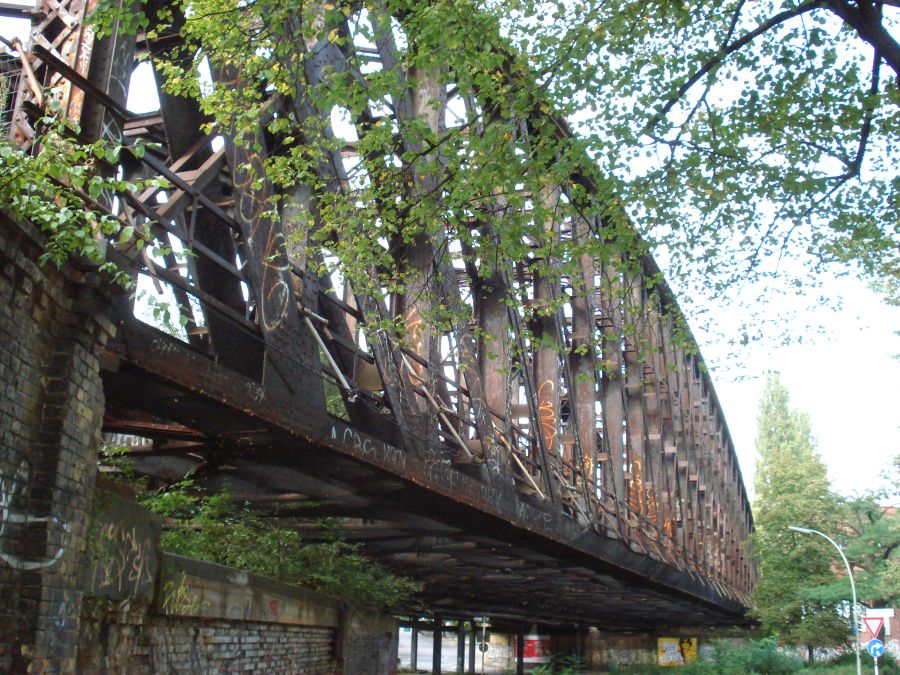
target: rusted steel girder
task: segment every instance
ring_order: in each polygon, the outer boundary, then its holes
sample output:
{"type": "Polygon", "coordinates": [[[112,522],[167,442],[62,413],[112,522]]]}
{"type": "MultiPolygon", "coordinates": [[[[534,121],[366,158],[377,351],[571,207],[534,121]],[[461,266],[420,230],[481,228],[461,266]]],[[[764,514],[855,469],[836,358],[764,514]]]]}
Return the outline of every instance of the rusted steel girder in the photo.
{"type": "MultiPolygon", "coordinates": [[[[701,605],[709,605],[739,621],[744,597],[699,580],[695,573],[636,552],[624,541],[612,540],[582,525],[552,503],[522,499],[513,486],[497,485],[463,474],[447,463],[439,452],[410,453],[333,418],[329,428],[323,436],[319,425],[306,422],[316,417],[316,411],[305,406],[302,400],[286,398],[257,387],[253,381],[216,365],[174,338],[158,335],[153,329],[128,320],[120,325],[119,335],[110,353],[121,360],[120,373],[126,372],[126,363],[133,378],[152,375],[172,387],[168,402],[156,409],[212,437],[236,438],[248,451],[248,461],[284,462],[295,456],[299,470],[329,472],[320,457],[324,448],[402,479],[416,489],[426,490],[437,498],[471,509],[490,521],[497,519],[505,525],[500,531],[510,535],[513,531],[526,548],[551,550],[564,560],[576,555],[593,561],[609,575],[641,581],[645,590],[689,598],[701,605]],[[197,413],[204,405],[229,407],[233,411],[227,423],[197,413]],[[252,423],[257,427],[252,431],[246,428],[252,423]]],[[[479,519],[470,515],[459,520],[450,519],[451,531],[476,531],[479,519]]],[[[292,469],[288,466],[270,472],[285,479],[292,469]]],[[[431,510],[422,505],[411,511],[411,517],[431,510]]],[[[364,493],[371,480],[361,483],[356,489],[364,493]]],[[[133,405],[141,396],[131,396],[126,405],[133,405]]],[[[374,517],[378,512],[371,506],[365,512],[374,517]]],[[[285,491],[289,483],[273,483],[285,491]]],[[[436,505],[437,512],[446,516],[445,508],[436,505]]],[[[314,489],[308,482],[301,485],[306,490],[314,489]]],[[[598,606],[598,617],[606,612],[598,606]]]]}

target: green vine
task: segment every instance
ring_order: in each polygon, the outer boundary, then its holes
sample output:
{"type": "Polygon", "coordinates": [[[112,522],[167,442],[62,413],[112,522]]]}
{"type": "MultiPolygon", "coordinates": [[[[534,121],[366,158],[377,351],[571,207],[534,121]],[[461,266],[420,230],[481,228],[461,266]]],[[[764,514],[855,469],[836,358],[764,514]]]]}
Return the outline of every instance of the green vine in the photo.
{"type": "Polygon", "coordinates": [[[41,149],[38,153],[25,152],[6,141],[0,141],[0,209],[16,218],[29,220],[48,237],[41,264],[52,263],[59,267],[75,256],[100,267],[100,271],[108,274],[119,284],[130,285],[131,275],[107,260],[106,249],[111,242],[121,245],[132,243],[141,248],[150,237],[149,233],[119,219],[102,204],[117,195],[137,192],[151,186],[167,187],[165,179],[130,181],[107,177],[125,151],[139,158],[145,149],[139,144],[129,147],[100,140],[93,143],[84,143],[74,139],[77,132],[55,117],[49,116],[40,120],[33,147],[41,149]]]}

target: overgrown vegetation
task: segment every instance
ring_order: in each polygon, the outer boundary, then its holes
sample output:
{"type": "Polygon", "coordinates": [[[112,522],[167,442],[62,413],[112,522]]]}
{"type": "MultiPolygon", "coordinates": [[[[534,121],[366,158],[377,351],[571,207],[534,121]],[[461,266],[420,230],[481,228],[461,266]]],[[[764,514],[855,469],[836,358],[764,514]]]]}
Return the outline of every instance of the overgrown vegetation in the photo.
{"type": "MultiPolygon", "coordinates": [[[[484,255],[496,250],[513,259],[551,257],[566,267],[586,248],[598,259],[636,261],[627,211],[644,236],[668,250],[667,274],[708,297],[753,279],[770,283],[773,277],[786,276],[790,293],[816,284],[812,271],[832,262],[849,263],[876,279],[896,279],[898,270],[897,159],[898,109],[896,11],[876,5],[867,13],[848,2],[676,3],[534,0],[425,3],[394,0],[382,3],[305,5],[204,0],[180,0],[155,28],[150,16],[140,15],[152,32],[172,24],[184,40],[183,52],[156,64],[173,92],[197,97],[208,114],[239,135],[257,123],[270,91],[294,97],[300,90],[318,112],[340,107],[359,135],[360,162],[345,193],[322,189],[304,222],[316,225],[321,241],[339,239],[335,251],[350,275],[385,269],[375,286],[402,289],[417,271],[397,267],[378,239],[408,244],[443,227],[484,255]],[[385,114],[408,96],[406,75],[439,74],[441,84],[459,94],[458,125],[428,124],[425,109],[401,119],[403,139],[385,114]],[[350,53],[349,43],[372,45],[396,35],[396,66],[383,70],[350,54],[349,68],[372,73],[364,82],[339,67],[315,84],[303,73],[316,41],[327,41],[350,53]],[[586,242],[555,241],[541,231],[550,216],[558,220],[601,217],[605,235],[586,242]],[[224,73],[240,73],[239,87],[203,87],[197,73],[206,58],[224,73]],[[542,112],[577,118],[581,135],[573,142],[542,112]],[[600,185],[600,199],[590,204],[571,179],[577,173],[600,185]],[[494,229],[470,226],[473,221],[490,222],[494,229]],[[553,192],[565,185],[568,200],[553,192]],[[529,138],[518,131],[528,120],[529,138]]],[[[318,118],[288,104],[269,118],[269,132],[284,139],[285,151],[267,157],[266,176],[288,194],[301,182],[324,188],[316,167],[349,139],[327,137],[318,118]]]]}
{"type": "MultiPolygon", "coordinates": [[[[707,45],[690,27],[696,16],[668,2],[648,10],[645,3],[618,3],[474,2],[421,3],[397,0],[381,3],[247,3],[230,0],[178,0],[157,13],[124,11],[114,3],[101,3],[96,19],[100,33],[116,26],[153,35],[178,32],[181,45],[153,62],[169,94],[194,97],[216,130],[234,141],[241,170],[251,172],[261,211],[284,222],[302,247],[310,241],[325,248],[356,292],[377,297],[384,291],[432,299],[419,305],[425,321],[443,327],[469,318],[469,309],[444,303],[427,281],[431,273],[396,252],[444,239],[458,240],[470,275],[487,279],[516,263],[536,264],[550,283],[577,276],[582,254],[606,265],[613,277],[638,275],[648,246],[636,237],[630,214],[651,242],[681,241],[684,247],[670,262],[675,273],[708,284],[719,294],[725,286],[710,273],[716,269],[733,278],[733,265],[721,263],[733,243],[764,259],[779,238],[733,226],[743,220],[727,215],[746,203],[742,216],[759,214],[755,201],[733,195],[742,189],[763,200],[766,193],[747,178],[753,163],[739,162],[691,181],[674,179],[703,163],[707,149],[681,162],[684,139],[679,137],[679,169],[644,182],[654,188],[640,193],[618,178],[639,165],[619,155],[641,155],[643,143],[627,125],[640,122],[630,111],[605,109],[603,133],[569,135],[562,116],[612,101],[623,104],[621,67],[600,67],[609,44],[639,47],[633,61],[644,63],[646,40],[656,45],[659,29],[674,30],[679,45],[687,35],[707,45]],[[323,171],[352,142],[361,159],[345,166],[346,178],[323,171]],[[346,65],[318,70],[322,48],[344,53],[346,65]],[[590,223],[590,235],[558,236],[566,223],[590,223]],[[706,217],[685,235],[685,206],[706,217]],[[372,49],[391,44],[384,64],[370,58],[372,49]],[[667,219],[656,213],[664,199],[679,206],[667,219]],[[448,115],[432,115],[442,98],[454,98],[448,115]],[[679,267],[682,260],[707,263],[701,274],[679,267]],[[344,129],[333,135],[328,122],[334,114],[344,119],[344,129]],[[221,86],[203,81],[199,74],[208,66],[221,86]],[[562,26],[571,39],[559,39],[562,26]]],[[[403,336],[404,316],[367,317],[368,327],[403,336]]],[[[520,304],[528,300],[526,284],[512,284],[509,290],[520,304]]],[[[630,71],[625,80],[637,87],[650,87],[643,74],[630,71]]],[[[765,174],[767,188],[777,189],[784,181],[773,181],[771,166],[765,174]]],[[[564,297],[536,311],[551,314],[564,297]]],[[[741,139],[729,139],[729,150],[743,150],[741,139]]],[[[652,58],[655,69],[665,54],[652,58]]]]}
{"type": "Polygon", "coordinates": [[[78,129],[52,116],[47,116],[37,123],[34,147],[40,148],[40,154],[26,153],[5,140],[0,140],[0,209],[17,218],[28,219],[48,236],[48,240],[40,262],[61,266],[75,256],[99,266],[101,271],[111,274],[118,283],[127,284],[131,278],[125,271],[117,269],[106,257],[106,247],[110,241],[122,244],[133,241],[139,248],[145,245],[149,235],[113,215],[106,206],[116,194],[137,192],[151,186],[165,187],[167,183],[163,178],[128,181],[110,177],[123,152],[139,157],[144,153],[144,147],[139,143],[129,147],[104,139],[91,143],[83,143],[77,139],[78,129]]]}
{"type": "MultiPolygon", "coordinates": [[[[244,505],[238,504],[227,490],[214,495],[201,494],[192,480],[186,479],[168,488],[143,495],[140,502],[164,518],[165,528],[162,537],[162,548],[169,552],[219,563],[348,599],[357,604],[380,608],[394,607],[420,588],[417,583],[391,574],[377,563],[359,554],[357,547],[340,540],[335,534],[330,542],[308,543],[289,524],[291,520],[302,521],[302,507],[282,516],[263,516],[244,505]]],[[[316,521],[326,532],[332,523],[322,519],[316,521]]]]}
{"type": "MultiPolygon", "coordinates": [[[[755,278],[769,294],[774,276],[788,276],[791,294],[816,283],[809,271],[837,261],[863,271],[890,296],[896,293],[900,254],[897,214],[898,55],[895,7],[842,1],[669,3],[533,0],[423,3],[406,0],[354,3],[241,2],[234,0],[177,0],[162,7],[124,8],[113,2],[100,2],[95,29],[177,34],[179,47],[153,63],[170,94],[195,97],[217,131],[232,138],[271,196],[258,205],[276,218],[292,212],[292,228],[328,246],[357,290],[423,293],[416,267],[395,264],[394,250],[447,233],[461,241],[484,279],[510,260],[554,260],[559,277],[572,274],[582,253],[634,272],[646,247],[634,239],[630,216],[647,241],[665,249],[668,279],[701,292],[694,306],[755,278]],[[456,97],[455,122],[427,122],[430,104],[409,111],[409,82],[432,74],[456,97]],[[361,159],[344,182],[320,172],[347,143],[355,143],[361,159]],[[546,234],[547,221],[601,221],[590,238],[567,240],[546,234]],[[318,56],[317,42],[348,53],[347,68],[324,69],[318,82],[306,70],[318,56]],[[352,42],[371,47],[394,41],[393,63],[383,67],[348,48],[352,42]],[[337,111],[354,131],[337,139],[324,127],[337,111]],[[565,115],[577,120],[578,138],[560,132],[565,115]],[[208,66],[221,87],[199,76],[208,66]],[[598,188],[598,199],[587,199],[586,184],[598,188]]],[[[34,220],[53,237],[50,256],[58,262],[73,252],[103,262],[98,235],[129,239],[128,227],[91,206],[98,195],[130,188],[94,169],[117,161],[117,146],[76,144],[53,132],[40,140],[40,160],[6,145],[0,151],[0,207],[34,220]]],[[[453,309],[435,302],[430,322],[448,322],[453,309]]],[[[758,304],[747,319],[759,322],[758,304]]]]}
{"type": "Polygon", "coordinates": [[[136,490],[138,501],[164,520],[161,547],[168,552],[218,563],[347,599],[356,605],[384,609],[398,605],[420,589],[420,584],[410,579],[392,574],[379,564],[360,554],[356,546],[341,540],[334,529],[339,520],[304,517],[302,505],[284,506],[276,513],[263,514],[235,500],[227,489],[213,495],[205,493],[191,477],[155,490],[147,489],[147,479],[137,473],[124,448],[101,448],[100,460],[107,476],[136,490]],[[291,525],[313,522],[324,535],[325,541],[306,542],[291,525]]]}
{"type": "MultiPolygon", "coordinates": [[[[694,663],[670,669],[674,673],[681,675],[843,675],[855,671],[855,656],[852,651],[811,666],[805,666],[802,660],[786,653],[778,648],[774,637],[738,644],[724,640],[713,642],[713,656],[708,660],[699,660],[694,663]]],[[[625,673],[637,675],[658,675],[661,669],[657,667],[639,666],[624,666],[611,669],[612,673],[625,673]]],[[[879,660],[879,672],[883,675],[900,675],[900,666],[888,653],[879,660]]],[[[871,659],[864,653],[862,658],[871,659]]]]}
{"type": "Polygon", "coordinates": [[[531,669],[532,675],[574,675],[586,671],[588,667],[587,659],[577,654],[565,653],[556,653],[551,655],[551,660],[549,664],[541,665],[531,669]]]}

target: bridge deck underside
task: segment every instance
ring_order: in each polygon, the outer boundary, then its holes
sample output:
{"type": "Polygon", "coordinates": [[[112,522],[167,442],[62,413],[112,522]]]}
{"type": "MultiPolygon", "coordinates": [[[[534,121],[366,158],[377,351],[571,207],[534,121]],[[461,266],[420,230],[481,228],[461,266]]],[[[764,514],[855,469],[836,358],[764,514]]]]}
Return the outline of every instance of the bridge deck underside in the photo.
{"type": "MultiPolygon", "coordinates": [[[[104,377],[107,402],[105,431],[152,438],[154,444],[132,454],[138,471],[172,481],[193,470],[199,482],[215,490],[224,487],[262,512],[279,518],[301,503],[303,519],[325,516],[342,518],[337,534],[392,570],[423,582],[423,589],[404,610],[463,617],[479,616],[547,624],[583,624],[611,630],[637,630],[674,625],[732,625],[745,621],[742,604],[726,600],[709,581],[654,560],[617,539],[603,535],[499,482],[487,488],[478,473],[429,456],[428,448],[420,448],[414,457],[303,405],[302,400],[272,401],[255,383],[200,356],[177,341],[135,321],[120,323],[119,338],[111,347],[104,377]]],[[[310,542],[327,536],[314,524],[294,524],[310,542]]]]}

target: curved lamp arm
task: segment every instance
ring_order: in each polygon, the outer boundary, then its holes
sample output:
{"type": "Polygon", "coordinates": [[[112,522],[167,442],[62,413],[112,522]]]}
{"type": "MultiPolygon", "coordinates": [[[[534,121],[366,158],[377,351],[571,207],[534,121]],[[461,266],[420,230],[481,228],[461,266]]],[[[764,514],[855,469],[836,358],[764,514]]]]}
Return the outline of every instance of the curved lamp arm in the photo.
{"type": "Polygon", "coordinates": [[[852,598],[852,618],[854,626],[855,646],[857,675],[862,675],[859,640],[859,626],[857,604],[857,598],[855,584],[851,568],[845,555],[839,545],[831,538],[825,534],[817,530],[792,525],[787,528],[793,531],[805,534],[814,534],[822,537],[832,544],[839,553],[847,571],[851,586],[852,598]]]}

